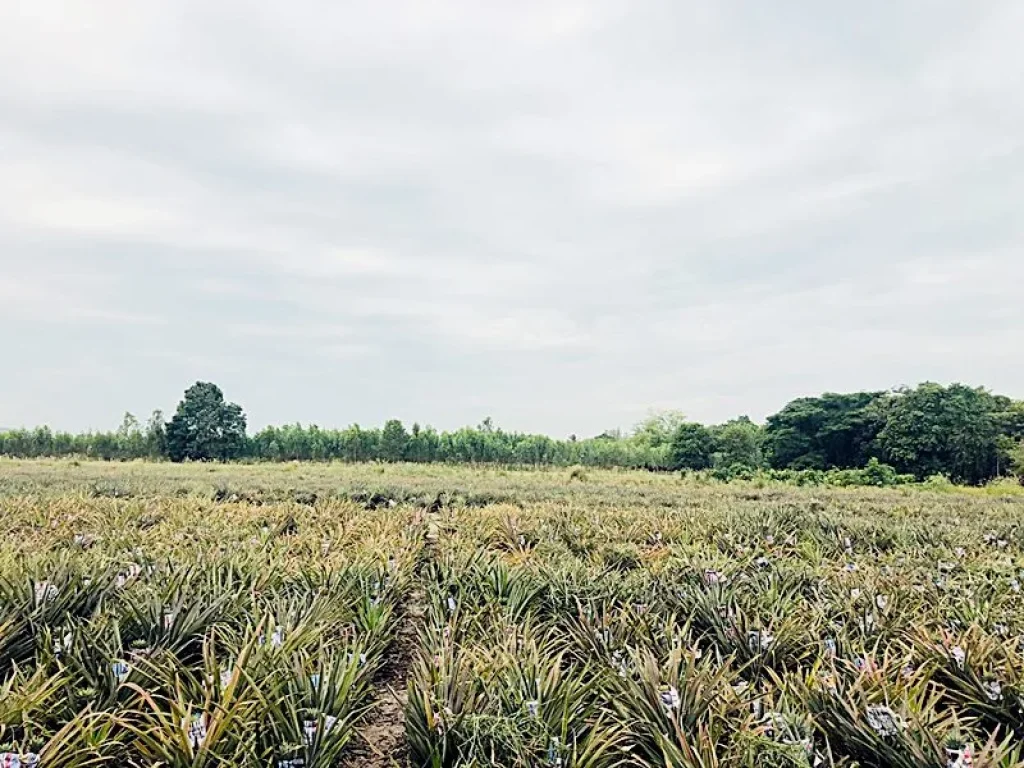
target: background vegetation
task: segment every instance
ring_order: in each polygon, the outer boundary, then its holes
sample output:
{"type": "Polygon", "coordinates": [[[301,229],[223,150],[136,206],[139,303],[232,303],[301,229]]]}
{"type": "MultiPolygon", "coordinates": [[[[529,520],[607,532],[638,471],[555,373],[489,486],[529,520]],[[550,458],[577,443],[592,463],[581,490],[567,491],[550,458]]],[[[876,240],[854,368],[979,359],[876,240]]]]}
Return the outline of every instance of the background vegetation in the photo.
{"type": "Polygon", "coordinates": [[[323,429],[315,425],[270,426],[248,436],[242,407],[226,401],[217,385],[200,382],[189,388],[169,423],[157,410],[144,426],[130,413],[115,432],[76,434],[51,431],[48,427],[0,432],[0,454],[13,457],[76,456],[114,460],[124,459],[309,461],[452,463],[610,467],[710,471],[722,479],[760,474],[801,483],[890,484],[941,476],[955,483],[979,484],[998,477],[1024,475],[1024,402],[961,384],[943,385],[927,382],[910,389],[885,392],[832,393],[795,399],[760,425],[743,416],[720,425],[702,425],[673,412],[652,415],[626,436],[614,430],[591,438],[556,439],[542,435],[507,432],[486,419],[480,425],[448,432],[391,419],[380,428],[323,429]]]}

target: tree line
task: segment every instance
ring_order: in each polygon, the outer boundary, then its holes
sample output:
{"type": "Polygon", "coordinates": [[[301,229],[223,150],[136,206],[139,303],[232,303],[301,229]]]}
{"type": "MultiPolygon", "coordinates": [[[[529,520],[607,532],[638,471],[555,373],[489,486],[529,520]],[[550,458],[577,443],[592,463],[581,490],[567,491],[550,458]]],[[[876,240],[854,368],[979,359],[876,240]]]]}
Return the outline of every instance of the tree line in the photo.
{"type": "Polygon", "coordinates": [[[673,411],[652,415],[627,435],[613,430],[594,437],[561,439],[501,430],[486,418],[480,425],[447,432],[390,419],[380,428],[323,429],[315,425],[269,426],[249,436],[243,408],[227,401],[219,387],[206,381],[190,386],[169,422],[156,410],[145,425],[127,413],[117,431],[76,434],[51,431],[48,427],[0,432],[0,454],[14,457],[79,456],[111,460],[139,459],[208,460],[432,462],[642,468],[654,470],[707,470],[726,479],[758,472],[806,473],[867,472],[868,481],[877,484],[902,476],[919,480],[941,475],[954,482],[977,484],[1002,475],[1024,475],[1024,403],[971,386],[925,382],[913,388],[881,392],[833,393],[795,399],[760,425],[743,416],[719,425],[700,425],[673,411]]]}

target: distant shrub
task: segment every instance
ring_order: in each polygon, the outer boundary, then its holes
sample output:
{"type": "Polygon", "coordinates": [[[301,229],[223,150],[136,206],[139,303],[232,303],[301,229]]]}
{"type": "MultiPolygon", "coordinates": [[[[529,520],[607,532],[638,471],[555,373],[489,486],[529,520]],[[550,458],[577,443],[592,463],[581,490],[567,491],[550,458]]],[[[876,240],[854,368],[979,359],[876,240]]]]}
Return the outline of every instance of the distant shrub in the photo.
{"type": "Polygon", "coordinates": [[[1024,495],[1024,476],[1019,477],[1004,477],[995,479],[986,484],[982,490],[986,495],[1001,496],[1019,496],[1024,495]]]}
{"type": "Polygon", "coordinates": [[[948,475],[940,473],[935,473],[928,477],[922,484],[930,490],[940,491],[944,492],[953,490],[954,486],[948,475]]]}
{"type": "Polygon", "coordinates": [[[734,466],[726,470],[713,470],[709,475],[726,482],[734,480],[762,480],[804,487],[859,487],[863,486],[886,487],[902,486],[914,483],[915,479],[912,475],[900,474],[891,466],[872,458],[864,468],[856,469],[764,469],[756,472],[745,467],[734,466]]]}
{"type": "Polygon", "coordinates": [[[757,474],[757,470],[743,464],[735,463],[727,467],[722,467],[711,470],[710,474],[714,478],[724,482],[729,482],[739,480],[748,481],[753,479],[757,474]]]}
{"type": "MultiPolygon", "coordinates": [[[[859,470],[866,485],[883,486],[889,486],[903,484],[899,475],[894,468],[881,462],[876,458],[872,457],[868,462],[864,469],[859,470]]],[[[907,482],[913,482],[911,477],[907,482]]]]}

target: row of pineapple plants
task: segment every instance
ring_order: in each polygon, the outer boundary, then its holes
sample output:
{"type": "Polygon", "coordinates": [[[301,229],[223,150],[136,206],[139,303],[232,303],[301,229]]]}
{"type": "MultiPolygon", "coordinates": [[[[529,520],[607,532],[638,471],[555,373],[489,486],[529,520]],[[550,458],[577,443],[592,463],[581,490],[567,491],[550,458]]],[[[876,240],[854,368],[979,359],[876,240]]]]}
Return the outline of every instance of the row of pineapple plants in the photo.
{"type": "Polygon", "coordinates": [[[1024,611],[1018,590],[1020,538],[1012,523],[991,532],[991,519],[950,526],[908,521],[858,520],[838,510],[772,510],[757,520],[727,515],[704,519],[683,509],[604,514],[555,505],[450,512],[427,583],[432,605],[422,629],[421,652],[410,689],[407,723],[415,766],[518,765],[587,766],[845,765],[914,767],[1021,764],[1024,735],[1024,611]]]}
{"type": "Polygon", "coordinates": [[[272,765],[282,768],[343,765],[389,653],[402,602],[410,593],[423,594],[405,718],[412,766],[901,766],[1021,766],[1024,629],[1022,537],[1019,503],[941,502],[921,496],[834,494],[821,501],[806,494],[658,493],[637,504],[639,484],[591,505],[584,496],[473,508],[445,502],[423,512],[403,504],[375,509],[325,499],[309,505],[166,497],[117,499],[66,494],[0,498],[0,750],[7,765],[272,765]],[[423,534],[432,540],[424,562],[423,534]]]}
{"type": "Polygon", "coordinates": [[[6,553],[0,564],[0,766],[160,765],[165,766],[275,766],[279,768],[327,768],[342,760],[374,698],[374,678],[386,663],[418,545],[406,519],[393,515],[366,517],[350,530],[307,510],[221,510],[207,522],[185,506],[162,522],[164,538],[145,547],[116,527],[71,535],[55,526],[39,527],[30,553],[6,553]],[[224,551],[211,529],[229,532],[236,542],[224,551]]]}

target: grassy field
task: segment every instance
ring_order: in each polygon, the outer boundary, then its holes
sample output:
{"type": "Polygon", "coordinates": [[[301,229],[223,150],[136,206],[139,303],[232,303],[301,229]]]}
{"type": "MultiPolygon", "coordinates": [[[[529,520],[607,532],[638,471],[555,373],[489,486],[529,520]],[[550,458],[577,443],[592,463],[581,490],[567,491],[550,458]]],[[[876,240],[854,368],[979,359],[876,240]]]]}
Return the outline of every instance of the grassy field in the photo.
{"type": "Polygon", "coordinates": [[[510,470],[420,465],[188,465],[0,460],[0,739],[0,765],[81,766],[462,766],[891,766],[909,768],[1024,765],[1024,499],[995,492],[940,492],[924,489],[806,489],[767,484],[713,484],[677,475],[619,471],[510,470]]]}

